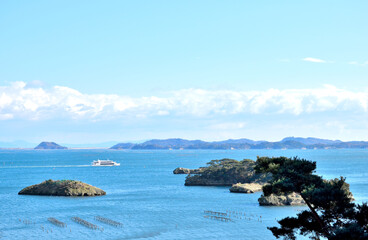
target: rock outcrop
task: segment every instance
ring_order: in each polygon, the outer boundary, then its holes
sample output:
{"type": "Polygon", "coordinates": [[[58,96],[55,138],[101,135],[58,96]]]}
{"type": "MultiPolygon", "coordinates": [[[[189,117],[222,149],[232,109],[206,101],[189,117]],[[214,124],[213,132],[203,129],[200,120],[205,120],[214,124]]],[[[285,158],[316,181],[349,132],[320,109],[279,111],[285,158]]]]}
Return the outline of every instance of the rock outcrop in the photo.
{"type": "Polygon", "coordinates": [[[268,196],[264,196],[262,193],[262,195],[258,200],[260,206],[278,206],[293,205],[291,206],[305,205],[305,203],[301,196],[299,194],[295,193],[291,193],[287,195],[278,195],[272,194],[268,196]]]}
{"type": "Polygon", "coordinates": [[[179,167],[177,168],[172,172],[175,174],[199,174],[202,170],[204,168],[195,169],[191,169],[179,167]]]}
{"type": "Polygon", "coordinates": [[[35,149],[67,149],[67,147],[61,146],[57,144],[54,142],[41,142],[39,145],[34,148],[35,149]]]}
{"type": "Polygon", "coordinates": [[[177,168],[172,172],[175,174],[190,174],[192,170],[187,168],[177,167],[179,168],[177,168]]]}
{"type": "Polygon", "coordinates": [[[34,185],[24,188],[17,194],[22,195],[37,195],[60,196],[95,196],[106,195],[106,192],[98,188],[82,182],[81,181],[67,180],[59,180],[55,181],[50,179],[39,184],[34,185]]]}
{"type": "Polygon", "coordinates": [[[207,167],[200,168],[198,172],[188,175],[185,181],[185,186],[231,186],[237,183],[254,183],[265,184],[270,178],[270,176],[266,174],[256,174],[254,168],[256,164],[255,161],[247,159],[240,161],[235,160],[231,159],[222,159],[220,160],[212,160],[211,162],[207,163],[207,167]]]}
{"type": "Polygon", "coordinates": [[[262,189],[263,185],[258,183],[246,183],[244,184],[239,183],[232,185],[232,186],[229,190],[234,193],[253,193],[257,192],[262,191],[262,189]]]}

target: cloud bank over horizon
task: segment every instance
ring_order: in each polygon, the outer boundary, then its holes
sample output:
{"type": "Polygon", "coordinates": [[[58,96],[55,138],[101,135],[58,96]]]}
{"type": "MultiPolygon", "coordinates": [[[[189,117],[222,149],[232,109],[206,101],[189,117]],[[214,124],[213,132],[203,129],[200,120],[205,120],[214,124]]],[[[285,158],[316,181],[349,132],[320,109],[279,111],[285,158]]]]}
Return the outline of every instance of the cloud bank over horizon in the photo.
{"type": "Polygon", "coordinates": [[[147,96],[136,98],[112,94],[86,94],[74,89],[64,86],[54,86],[50,88],[19,82],[14,82],[7,86],[0,86],[0,120],[22,119],[35,121],[39,120],[62,119],[81,119],[93,121],[105,121],[127,117],[140,119],[155,116],[189,116],[201,118],[225,115],[272,115],[289,114],[294,115],[309,114],[332,111],[337,112],[351,112],[364,114],[368,112],[368,90],[352,91],[337,88],[331,85],[325,85],[319,88],[309,89],[270,89],[262,91],[209,90],[199,89],[183,89],[166,93],[162,96],[147,96]]]}
{"type": "Polygon", "coordinates": [[[233,138],[248,138],[258,140],[279,140],[288,136],[313,137],[347,140],[367,140],[365,132],[368,128],[368,89],[352,90],[341,89],[331,85],[323,85],[317,88],[295,89],[270,89],[258,91],[187,89],[167,91],[151,96],[132,97],[127,95],[107,94],[88,94],[66,86],[56,86],[46,87],[40,82],[13,82],[7,85],[0,86],[0,141],[25,140],[36,142],[47,139],[59,142],[77,143],[132,140],[137,141],[155,138],[168,138],[177,137],[189,139],[218,140],[233,138]]]}

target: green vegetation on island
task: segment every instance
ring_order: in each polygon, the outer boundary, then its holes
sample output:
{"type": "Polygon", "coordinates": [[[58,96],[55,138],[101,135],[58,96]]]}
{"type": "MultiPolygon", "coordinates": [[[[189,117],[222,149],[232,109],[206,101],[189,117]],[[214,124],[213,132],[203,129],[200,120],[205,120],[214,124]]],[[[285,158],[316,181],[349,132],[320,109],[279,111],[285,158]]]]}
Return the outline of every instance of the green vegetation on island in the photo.
{"type": "Polygon", "coordinates": [[[309,209],[298,213],[296,217],[289,217],[279,220],[280,227],[273,227],[269,228],[275,237],[294,240],[298,234],[310,237],[310,239],[318,239],[325,238],[329,240],[368,240],[368,206],[366,202],[360,205],[353,203],[353,196],[349,189],[349,184],[346,183],[343,177],[325,181],[322,177],[315,174],[316,162],[307,161],[306,159],[280,157],[274,158],[262,157],[257,159],[256,171],[259,173],[271,173],[272,177],[268,184],[263,187],[263,192],[266,197],[274,194],[278,196],[294,193],[299,194],[306,204],[309,209]]]}
{"type": "Polygon", "coordinates": [[[98,188],[82,182],[73,180],[57,180],[55,181],[50,179],[43,182],[39,184],[29,186],[21,190],[18,194],[21,195],[38,195],[59,196],[95,196],[106,195],[106,192],[98,188]]]}
{"type": "Polygon", "coordinates": [[[187,186],[231,186],[237,183],[256,183],[263,184],[267,182],[270,178],[269,174],[260,174],[256,173],[254,169],[256,162],[252,160],[247,159],[240,161],[235,160],[231,159],[222,159],[220,160],[213,160],[207,163],[207,167],[200,168],[200,170],[195,174],[191,174],[186,177],[185,184],[187,186]]]}

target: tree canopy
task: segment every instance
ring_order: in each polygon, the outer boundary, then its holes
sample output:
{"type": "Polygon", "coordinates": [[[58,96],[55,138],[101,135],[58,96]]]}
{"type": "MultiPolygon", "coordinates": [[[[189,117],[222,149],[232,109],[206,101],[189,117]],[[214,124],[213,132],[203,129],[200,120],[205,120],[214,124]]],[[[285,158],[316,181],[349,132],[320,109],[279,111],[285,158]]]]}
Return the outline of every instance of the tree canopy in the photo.
{"type": "Polygon", "coordinates": [[[258,157],[256,163],[255,169],[257,173],[272,173],[272,179],[262,188],[265,196],[272,194],[287,194],[293,192],[300,194],[307,205],[309,209],[298,213],[296,217],[289,217],[279,220],[280,227],[269,227],[275,237],[293,240],[299,234],[315,239],[326,238],[330,240],[359,240],[368,239],[368,205],[364,203],[360,205],[353,203],[353,197],[348,185],[343,177],[327,180],[315,174],[316,166],[316,162],[310,161],[296,157],[292,158],[280,157],[258,157]]]}

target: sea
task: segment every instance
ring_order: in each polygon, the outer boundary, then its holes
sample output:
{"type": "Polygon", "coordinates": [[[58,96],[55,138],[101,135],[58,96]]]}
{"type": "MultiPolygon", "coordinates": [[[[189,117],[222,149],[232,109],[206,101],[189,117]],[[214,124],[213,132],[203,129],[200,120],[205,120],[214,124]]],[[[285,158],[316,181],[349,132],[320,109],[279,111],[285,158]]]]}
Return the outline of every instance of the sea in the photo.
{"type": "Polygon", "coordinates": [[[173,171],[176,167],[195,168],[204,166],[212,159],[232,158],[237,160],[248,159],[255,160],[257,156],[281,156],[292,157],[296,156],[317,162],[317,173],[327,179],[345,176],[357,203],[368,201],[368,149],[283,150],[137,150],[78,149],[74,150],[0,150],[0,239],[159,239],[239,239],[264,240],[275,239],[267,227],[277,226],[277,221],[287,216],[294,216],[305,208],[300,206],[268,207],[260,207],[257,200],[262,193],[246,194],[229,193],[229,187],[184,186],[185,175],[174,175],[173,171]],[[104,196],[92,197],[66,197],[17,195],[20,190],[30,185],[37,184],[48,179],[59,180],[68,179],[79,180],[102,189],[108,193],[104,196]],[[91,162],[98,159],[108,159],[121,163],[119,167],[92,167],[91,162]],[[99,229],[91,229],[73,221],[71,217],[78,217],[95,225],[99,229]],[[123,224],[117,227],[95,220],[97,215],[123,224]],[[67,227],[57,227],[47,220],[52,217],[65,223],[67,227]],[[223,212],[231,221],[220,219],[223,212]]]}

